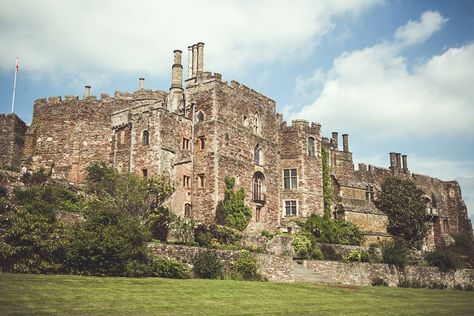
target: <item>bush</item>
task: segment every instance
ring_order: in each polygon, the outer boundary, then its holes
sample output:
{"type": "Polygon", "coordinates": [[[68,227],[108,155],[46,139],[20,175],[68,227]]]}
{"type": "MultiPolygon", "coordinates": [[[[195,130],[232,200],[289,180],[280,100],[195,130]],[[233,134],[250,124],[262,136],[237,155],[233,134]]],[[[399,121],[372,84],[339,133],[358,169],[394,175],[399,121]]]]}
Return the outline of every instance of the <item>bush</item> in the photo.
{"type": "Polygon", "coordinates": [[[347,255],[343,257],[343,260],[346,262],[369,262],[369,255],[367,252],[357,249],[352,249],[347,255]]]}
{"type": "Polygon", "coordinates": [[[216,213],[216,219],[217,223],[242,231],[247,227],[252,217],[252,213],[251,208],[245,205],[245,193],[242,187],[234,193],[235,179],[231,177],[226,177],[225,180],[226,187],[223,200],[219,202],[216,213]]]}
{"type": "Polygon", "coordinates": [[[307,259],[310,257],[314,242],[313,243],[314,238],[312,235],[307,232],[301,231],[293,235],[292,242],[296,257],[302,259],[307,259]]]}
{"type": "Polygon", "coordinates": [[[329,245],[323,245],[325,244],[321,245],[320,244],[321,251],[323,255],[325,260],[329,260],[336,261],[342,260],[342,256],[334,250],[334,248],[329,245]]]}
{"type": "Polygon", "coordinates": [[[198,278],[209,279],[215,279],[222,278],[223,274],[223,265],[221,261],[216,253],[212,251],[203,251],[195,255],[192,261],[193,265],[193,271],[194,275],[198,278]]]}
{"type": "Polygon", "coordinates": [[[179,217],[176,217],[170,225],[173,235],[178,241],[178,242],[189,245],[194,243],[194,230],[196,223],[192,219],[188,219],[179,217]]]}
{"type": "Polygon", "coordinates": [[[310,258],[314,260],[324,260],[324,256],[322,252],[320,247],[315,245],[311,251],[310,258]]]}
{"type": "Polygon", "coordinates": [[[194,236],[195,240],[200,246],[205,247],[219,247],[219,244],[224,245],[237,245],[242,237],[242,233],[235,229],[228,227],[220,225],[215,224],[207,225],[203,224],[199,224],[194,230],[194,236]]]}
{"type": "Polygon", "coordinates": [[[303,225],[303,229],[311,233],[314,237],[316,242],[351,245],[359,245],[363,242],[363,237],[359,229],[352,223],[345,221],[335,221],[328,217],[323,217],[312,214],[303,225]]]}
{"type": "Polygon", "coordinates": [[[386,242],[382,244],[382,252],[383,262],[388,264],[392,264],[397,266],[401,268],[405,267],[408,263],[408,254],[409,250],[404,239],[397,238],[393,241],[386,242]]]}
{"type": "Polygon", "coordinates": [[[372,279],[371,285],[374,286],[388,286],[388,284],[384,279],[379,277],[376,277],[372,279]]]}
{"type": "Polygon", "coordinates": [[[164,278],[185,279],[191,278],[191,274],[190,270],[186,265],[179,261],[175,259],[164,256],[159,256],[161,257],[153,258],[149,264],[151,273],[150,276],[160,277],[164,278]]]}
{"type": "Polygon", "coordinates": [[[440,271],[445,272],[452,271],[456,270],[459,266],[459,259],[457,254],[449,249],[444,248],[440,248],[425,254],[425,258],[429,265],[438,267],[440,271]]]}
{"type": "Polygon", "coordinates": [[[239,253],[239,257],[235,260],[232,266],[231,274],[233,279],[242,280],[260,280],[261,278],[257,271],[257,263],[255,258],[253,258],[250,252],[246,250],[241,250],[239,253]]]}
{"type": "Polygon", "coordinates": [[[152,210],[148,218],[147,225],[150,232],[153,238],[161,241],[166,242],[168,238],[169,232],[171,228],[176,217],[168,208],[163,207],[159,207],[153,210],[152,210]]]}

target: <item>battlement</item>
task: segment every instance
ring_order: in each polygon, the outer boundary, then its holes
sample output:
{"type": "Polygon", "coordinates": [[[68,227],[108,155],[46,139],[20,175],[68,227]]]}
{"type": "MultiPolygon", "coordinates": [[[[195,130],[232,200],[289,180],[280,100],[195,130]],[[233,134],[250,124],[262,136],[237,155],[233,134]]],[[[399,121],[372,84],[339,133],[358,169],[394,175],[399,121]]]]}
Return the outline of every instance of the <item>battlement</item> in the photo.
{"type": "MultiPolygon", "coordinates": [[[[296,120],[292,120],[291,125],[288,125],[287,121],[281,121],[280,125],[280,128],[285,131],[289,131],[299,129],[313,129],[315,133],[319,134],[320,132],[321,124],[316,122],[310,122],[306,120],[302,119],[294,119],[296,120]]],[[[283,119],[282,114],[281,116],[281,120],[283,119]]]]}
{"type": "Polygon", "coordinates": [[[266,102],[270,102],[275,105],[275,101],[272,99],[253,89],[241,83],[231,79],[230,84],[227,85],[234,89],[239,89],[250,93],[258,99],[259,99],[266,102]]]}

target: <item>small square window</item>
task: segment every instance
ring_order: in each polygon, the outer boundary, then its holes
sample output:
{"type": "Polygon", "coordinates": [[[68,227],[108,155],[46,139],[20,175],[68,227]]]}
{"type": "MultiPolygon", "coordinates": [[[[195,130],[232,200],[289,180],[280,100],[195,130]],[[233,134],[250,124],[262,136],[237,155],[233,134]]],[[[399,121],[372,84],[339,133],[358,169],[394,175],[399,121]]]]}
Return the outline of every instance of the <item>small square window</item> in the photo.
{"type": "Polygon", "coordinates": [[[286,200],[285,203],[285,216],[289,217],[292,216],[297,216],[297,201],[295,200],[286,200]]]}
{"type": "Polygon", "coordinates": [[[205,139],[202,135],[200,138],[199,136],[199,146],[202,151],[205,147],[205,139]]]}
{"type": "Polygon", "coordinates": [[[186,188],[190,188],[190,177],[185,175],[183,177],[183,187],[186,188]]]}
{"type": "Polygon", "coordinates": [[[284,189],[291,190],[296,190],[297,188],[297,170],[295,169],[284,169],[283,175],[284,177],[284,189]]]}
{"type": "Polygon", "coordinates": [[[182,141],[182,149],[185,150],[190,150],[190,139],[186,138],[183,138],[182,141]]]}
{"type": "Polygon", "coordinates": [[[204,188],[205,184],[205,178],[204,174],[199,174],[198,177],[199,182],[198,180],[199,186],[200,188],[204,188]]]}
{"type": "Polygon", "coordinates": [[[146,169],[142,169],[142,174],[144,178],[145,176],[145,179],[148,175],[148,170],[146,169]]]}

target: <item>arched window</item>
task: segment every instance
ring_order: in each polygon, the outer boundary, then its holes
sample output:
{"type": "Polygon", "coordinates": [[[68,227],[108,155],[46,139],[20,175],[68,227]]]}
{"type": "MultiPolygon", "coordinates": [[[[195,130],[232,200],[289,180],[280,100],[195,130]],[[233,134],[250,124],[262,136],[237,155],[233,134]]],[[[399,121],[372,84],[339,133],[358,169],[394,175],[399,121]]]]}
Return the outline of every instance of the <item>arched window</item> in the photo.
{"type": "Polygon", "coordinates": [[[203,112],[201,111],[200,110],[197,114],[197,121],[199,122],[203,122],[205,118],[205,116],[203,112]]]}
{"type": "Polygon", "coordinates": [[[309,137],[307,141],[307,144],[308,156],[313,157],[315,156],[315,139],[313,137],[309,137]]]}
{"type": "Polygon", "coordinates": [[[262,165],[263,160],[261,148],[259,144],[257,144],[254,148],[254,163],[257,165],[262,165]]]}
{"type": "Polygon", "coordinates": [[[261,203],[265,201],[265,196],[263,192],[264,190],[264,175],[260,172],[256,172],[253,177],[252,183],[253,183],[252,189],[253,193],[253,199],[255,202],[259,202],[261,203]]]}
{"type": "Polygon", "coordinates": [[[257,136],[260,132],[260,128],[259,123],[260,125],[258,113],[255,113],[254,120],[253,128],[254,134],[257,134],[257,136]]]}
{"type": "Polygon", "coordinates": [[[149,144],[149,132],[146,130],[144,130],[142,134],[142,144],[146,146],[150,145],[149,144]]]}
{"type": "Polygon", "coordinates": [[[184,207],[184,217],[186,218],[190,218],[191,216],[191,204],[187,203],[186,203],[184,207]]]}

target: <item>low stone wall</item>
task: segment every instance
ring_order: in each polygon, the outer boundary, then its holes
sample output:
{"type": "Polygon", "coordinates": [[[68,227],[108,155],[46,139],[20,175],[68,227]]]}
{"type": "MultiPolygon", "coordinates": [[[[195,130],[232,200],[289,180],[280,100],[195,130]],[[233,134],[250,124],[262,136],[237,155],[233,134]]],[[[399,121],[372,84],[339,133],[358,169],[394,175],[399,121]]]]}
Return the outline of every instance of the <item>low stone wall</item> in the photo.
{"type": "MultiPolygon", "coordinates": [[[[257,272],[259,273],[270,282],[282,282],[291,283],[295,281],[293,262],[290,257],[278,256],[266,254],[258,254],[252,254],[256,258],[258,267],[257,272]]],[[[199,247],[193,247],[181,245],[175,245],[156,243],[150,243],[149,247],[155,255],[164,255],[178,260],[188,264],[192,264],[192,259],[197,253],[207,250],[199,247]]],[[[232,263],[239,255],[239,251],[233,251],[213,249],[211,251],[215,252],[223,262],[225,265],[226,269],[230,269],[232,263]]]]}
{"type": "Polygon", "coordinates": [[[383,279],[389,286],[397,286],[403,280],[417,281],[422,284],[428,285],[443,284],[448,288],[454,288],[460,286],[464,288],[474,286],[474,269],[464,269],[453,272],[441,273],[437,267],[428,267],[408,266],[402,270],[392,265],[384,264],[354,263],[356,262],[348,263],[333,261],[320,261],[306,260],[302,262],[306,268],[310,269],[323,276],[337,283],[348,285],[371,285],[373,280],[377,278],[383,279]]]}

